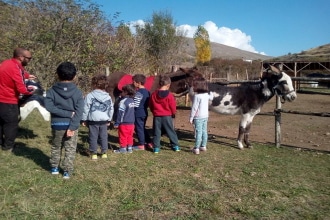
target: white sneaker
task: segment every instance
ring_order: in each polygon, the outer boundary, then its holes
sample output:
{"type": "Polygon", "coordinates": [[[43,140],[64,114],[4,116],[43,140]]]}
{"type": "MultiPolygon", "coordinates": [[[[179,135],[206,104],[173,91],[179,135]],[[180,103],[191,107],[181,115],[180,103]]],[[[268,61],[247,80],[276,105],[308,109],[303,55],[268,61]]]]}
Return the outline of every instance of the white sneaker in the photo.
{"type": "Polygon", "coordinates": [[[206,151],[207,150],[206,147],[200,147],[199,150],[202,151],[206,151]]]}

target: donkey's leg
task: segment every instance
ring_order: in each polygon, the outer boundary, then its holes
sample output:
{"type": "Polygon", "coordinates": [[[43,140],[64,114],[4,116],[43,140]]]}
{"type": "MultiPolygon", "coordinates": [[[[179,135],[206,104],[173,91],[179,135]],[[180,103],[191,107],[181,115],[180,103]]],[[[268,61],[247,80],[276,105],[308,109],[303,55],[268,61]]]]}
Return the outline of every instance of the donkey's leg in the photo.
{"type": "Polygon", "coordinates": [[[252,122],[251,122],[247,124],[244,135],[244,142],[247,148],[252,148],[252,146],[249,141],[249,130],[250,132],[252,122]]]}
{"type": "Polygon", "coordinates": [[[256,114],[260,112],[260,110],[254,110],[254,111],[243,114],[242,115],[239,128],[238,140],[238,147],[241,149],[243,149],[243,139],[244,137],[244,142],[247,148],[252,148],[251,144],[249,142],[249,133],[253,119],[256,114]]]}
{"type": "Polygon", "coordinates": [[[239,149],[243,149],[244,148],[243,143],[243,138],[245,137],[247,122],[249,117],[248,114],[242,114],[242,115],[239,125],[239,131],[237,140],[238,146],[239,149]]]}
{"type": "Polygon", "coordinates": [[[259,109],[253,110],[251,110],[251,112],[244,115],[243,114],[243,118],[245,115],[246,117],[245,116],[246,124],[244,136],[244,142],[247,148],[253,148],[249,141],[249,134],[252,124],[252,122],[256,114],[257,115],[260,111],[260,107],[259,109]]]}
{"type": "Polygon", "coordinates": [[[238,148],[242,150],[244,148],[243,143],[242,143],[245,131],[245,126],[244,128],[242,124],[241,126],[241,122],[239,126],[239,131],[237,140],[238,148]]]}

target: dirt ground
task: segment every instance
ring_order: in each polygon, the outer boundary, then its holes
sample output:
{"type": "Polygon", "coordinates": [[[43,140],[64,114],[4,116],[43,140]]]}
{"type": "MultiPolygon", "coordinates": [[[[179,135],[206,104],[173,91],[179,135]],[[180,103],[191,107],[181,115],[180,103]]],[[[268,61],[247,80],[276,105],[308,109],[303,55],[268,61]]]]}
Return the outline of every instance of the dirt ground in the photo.
{"type": "MultiPolygon", "coordinates": [[[[330,152],[330,117],[325,117],[306,115],[283,113],[281,115],[281,146],[293,147],[296,148],[317,150],[330,152]]],[[[273,97],[270,101],[265,104],[260,113],[254,119],[250,133],[250,140],[252,144],[254,143],[275,144],[275,118],[272,114],[276,105],[276,99],[273,97]]],[[[221,138],[220,144],[227,145],[232,147],[236,147],[236,140],[238,133],[239,115],[221,115],[216,113],[210,112],[209,123],[208,122],[210,142],[213,139],[221,138]]],[[[282,105],[282,109],[286,110],[304,112],[321,112],[330,113],[330,95],[306,94],[298,94],[297,99],[293,102],[286,102],[282,105]]],[[[193,132],[193,128],[189,122],[189,117],[190,111],[189,107],[179,107],[175,121],[175,126],[178,131],[179,140],[183,136],[184,132],[193,132]]],[[[149,117],[147,125],[151,126],[152,117],[149,117]]]]}

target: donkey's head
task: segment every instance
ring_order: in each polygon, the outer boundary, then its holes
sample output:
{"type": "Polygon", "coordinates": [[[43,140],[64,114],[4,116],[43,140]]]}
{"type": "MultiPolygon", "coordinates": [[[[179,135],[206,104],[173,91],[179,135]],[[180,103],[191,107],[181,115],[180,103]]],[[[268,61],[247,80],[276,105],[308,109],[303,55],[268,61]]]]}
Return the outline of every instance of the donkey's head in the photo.
{"type": "MultiPolygon", "coordinates": [[[[193,78],[198,77],[202,77],[202,75],[195,66],[194,68],[179,68],[179,70],[175,72],[167,73],[165,74],[168,75],[171,79],[171,85],[169,90],[173,93],[174,93],[178,96],[181,96],[186,94],[189,92],[189,88],[192,84],[193,78]]],[[[156,82],[153,84],[158,86],[158,84],[157,80],[159,80],[159,77],[155,78],[156,82]]]]}
{"type": "Polygon", "coordinates": [[[268,66],[265,72],[264,72],[262,77],[262,81],[266,83],[265,88],[263,92],[265,93],[265,90],[269,89],[271,93],[281,97],[283,100],[291,102],[295,100],[297,96],[297,95],[294,89],[291,77],[287,74],[281,71],[277,68],[275,66],[269,65],[268,66]]]}

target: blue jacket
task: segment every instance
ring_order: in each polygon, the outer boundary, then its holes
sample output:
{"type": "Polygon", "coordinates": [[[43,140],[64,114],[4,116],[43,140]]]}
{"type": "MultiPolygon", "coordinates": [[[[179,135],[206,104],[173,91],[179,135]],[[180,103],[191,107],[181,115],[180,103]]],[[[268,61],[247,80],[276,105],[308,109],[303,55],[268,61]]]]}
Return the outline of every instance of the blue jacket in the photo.
{"type": "Polygon", "coordinates": [[[119,108],[118,110],[117,117],[115,125],[126,124],[134,124],[135,120],[135,117],[134,102],[133,98],[126,97],[122,99],[119,104],[119,108]]]}
{"type": "Polygon", "coordinates": [[[135,110],[135,117],[144,117],[148,116],[148,106],[149,102],[150,94],[148,90],[144,88],[141,88],[137,90],[134,98],[135,110]]]}
{"type": "Polygon", "coordinates": [[[84,106],[84,101],[82,93],[73,82],[57,82],[46,92],[45,105],[46,109],[51,113],[51,125],[52,129],[57,130],[66,130],[68,129],[73,130],[77,130],[80,125],[80,121],[82,117],[84,106]]]}

